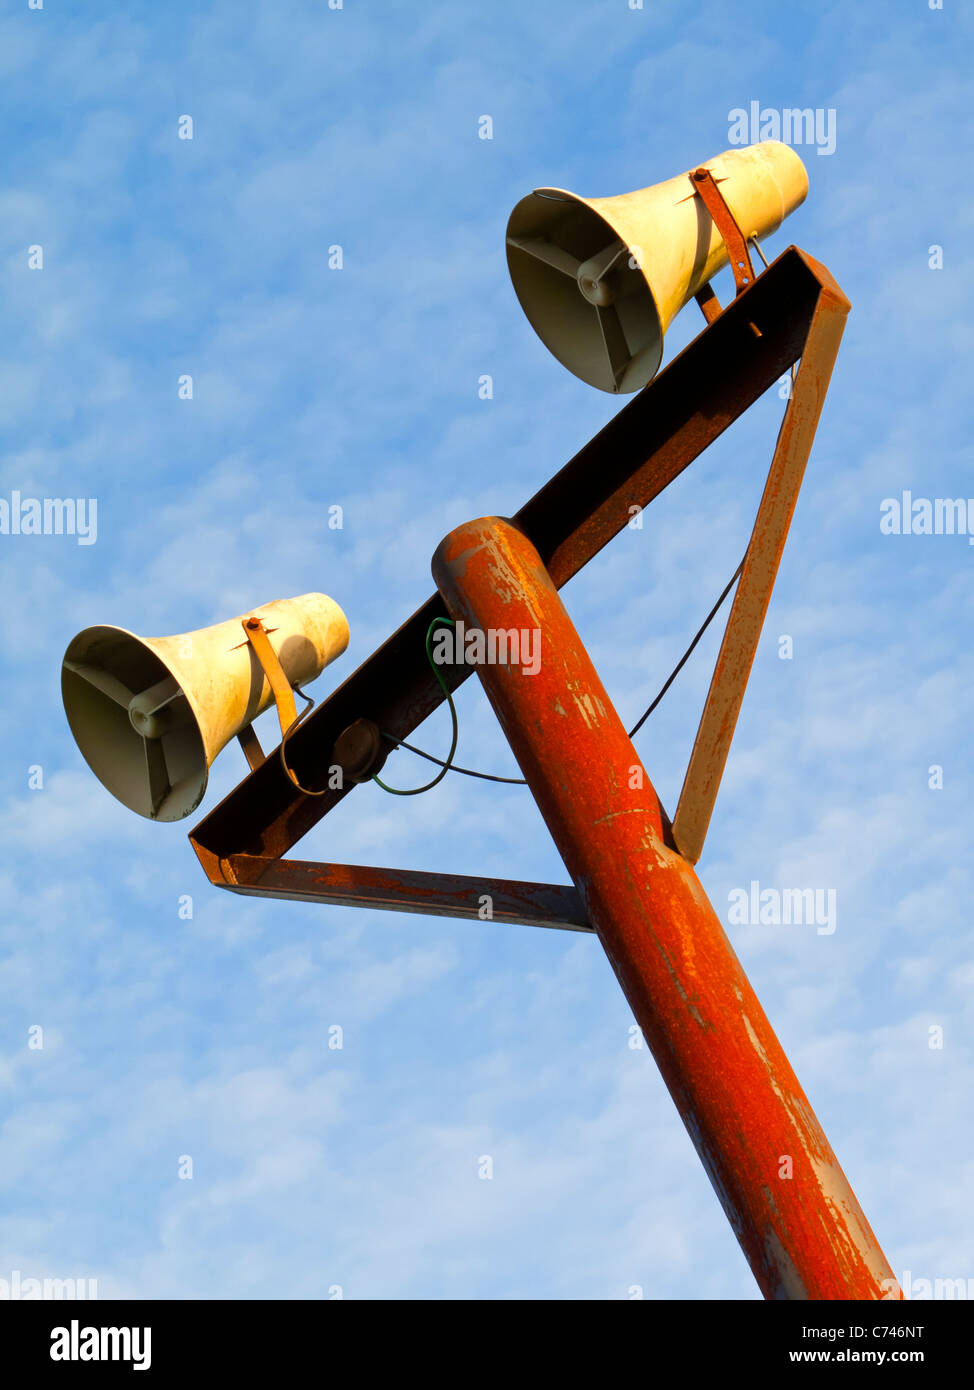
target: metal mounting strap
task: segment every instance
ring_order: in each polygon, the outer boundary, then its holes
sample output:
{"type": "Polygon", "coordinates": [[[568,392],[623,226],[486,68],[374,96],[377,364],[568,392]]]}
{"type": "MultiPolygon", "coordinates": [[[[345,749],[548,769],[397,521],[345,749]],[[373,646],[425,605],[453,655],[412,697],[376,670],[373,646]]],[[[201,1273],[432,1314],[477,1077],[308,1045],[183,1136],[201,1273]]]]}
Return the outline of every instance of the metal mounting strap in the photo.
{"type": "Polygon", "coordinates": [[[755,275],[746,237],[733,215],[710,169],[700,167],[691,174],[695,189],[704,203],[726,245],[738,295],[754,281],[755,275]]]}
{"type": "Polygon", "coordinates": [[[259,618],[251,617],[243,620],[242,625],[248,640],[262,668],[274,695],[282,734],[286,733],[297,717],[297,713],[292,688],[277,655],[269,641],[267,630],[259,618]]]}
{"type": "MultiPolygon", "coordinates": [[[[242,626],[249,644],[261,667],[274,695],[282,736],[286,733],[296,720],[297,714],[293,691],[277,655],[269,641],[268,632],[260,618],[253,616],[242,620],[242,626]]],[[[266,759],[253,726],[249,725],[238,733],[237,738],[252,771],[260,767],[266,759]]]]}

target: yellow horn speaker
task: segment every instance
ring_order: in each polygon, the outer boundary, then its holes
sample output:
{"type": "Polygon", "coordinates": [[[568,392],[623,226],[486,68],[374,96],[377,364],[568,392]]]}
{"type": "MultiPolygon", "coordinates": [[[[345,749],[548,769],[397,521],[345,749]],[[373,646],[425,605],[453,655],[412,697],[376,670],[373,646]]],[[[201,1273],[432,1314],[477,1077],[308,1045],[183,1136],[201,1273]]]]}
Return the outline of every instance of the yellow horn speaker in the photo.
{"type": "MultiPolygon", "coordinates": [[[[539,337],[562,364],[587,383],[613,393],[634,392],[649,383],[661,363],[664,335],[676,313],[729,261],[726,247],[688,171],[663,183],[614,197],[586,199],[557,188],[540,188],[517,203],[507,227],[507,256],[512,281],[523,310],[539,337]]],[[[786,144],[770,141],[728,151],[705,162],[745,237],[770,235],[804,199],[808,189],[807,173],[799,156],[786,144]]]]}
{"type": "Polygon", "coordinates": [[[206,790],[209,768],[224,746],[274,702],[274,695],[242,625],[246,617],[260,618],[288,680],[295,686],[310,682],[348,647],[349,629],[345,614],[330,597],[315,593],[275,601],[237,618],[185,634],[146,639],[114,626],[93,626],[79,633],[68,646],[62,668],[62,698],[72,733],[88,765],[108,790],[129,809],[153,820],[174,821],[189,815],[199,804],[206,790]]]}

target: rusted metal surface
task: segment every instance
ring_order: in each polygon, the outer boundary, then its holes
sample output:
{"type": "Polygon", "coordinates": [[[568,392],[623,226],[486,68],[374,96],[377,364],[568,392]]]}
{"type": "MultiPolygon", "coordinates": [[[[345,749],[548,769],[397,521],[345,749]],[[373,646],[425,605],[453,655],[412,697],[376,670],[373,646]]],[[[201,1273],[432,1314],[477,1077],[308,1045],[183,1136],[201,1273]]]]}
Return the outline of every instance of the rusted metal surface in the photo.
{"type": "Polygon", "coordinates": [[[252,724],[248,724],[237,733],[237,740],[246,757],[248,764],[252,771],[261,766],[265,760],[261,744],[252,724]]]}
{"type": "Polygon", "coordinates": [[[695,189],[705,204],[727,248],[738,296],[756,279],[746,238],[729,207],[710,169],[700,167],[691,174],[695,189]]]}
{"type": "MultiPolygon", "coordinates": [[[[632,505],[645,507],[801,356],[817,304],[824,292],[841,293],[827,270],[798,248],[790,247],[518,512],[516,518],[542,556],[557,587],[562,586],[630,522],[632,505]]],[[[290,782],[277,757],[270,756],[196,826],[190,838],[205,868],[231,853],[282,856],[352,789],[326,788],[334,744],[344,729],[357,719],[369,718],[395,738],[406,738],[445,698],[426,661],[424,641],[431,620],[446,615],[442,600],[435,594],[319,708],[298,725],[288,743],[289,764],[304,787],[326,790],[318,797],[305,796],[290,782]]],[[[452,690],[471,672],[466,665],[440,668],[452,690]]]]}
{"type": "Polygon", "coordinates": [[[826,290],[819,300],[780,432],[739,581],[673,821],[673,835],[680,852],[693,864],[700,858],[797,499],[850,306],[842,292],[826,290]]]}
{"type": "Polygon", "coordinates": [[[894,1276],[692,867],[666,844],[658,797],[533,544],[519,529],[502,519],[486,518],[456,529],[436,550],[433,573],[452,617],[474,627],[541,630],[541,663],[536,675],[525,674],[518,665],[481,665],[477,672],[729,1220],[765,1298],[783,1299],[876,1299],[895,1286],[894,1276]]]}
{"type": "Polygon", "coordinates": [[[593,932],[580,896],[574,886],[504,880],[353,865],[332,865],[294,860],[235,855],[222,862],[221,885],[246,895],[380,909],[475,920],[593,932]]]}
{"type": "Polygon", "coordinates": [[[722,306],[716,294],[709,283],[697,292],[694,298],[700,308],[707,323],[712,324],[722,311],[722,306]]]}

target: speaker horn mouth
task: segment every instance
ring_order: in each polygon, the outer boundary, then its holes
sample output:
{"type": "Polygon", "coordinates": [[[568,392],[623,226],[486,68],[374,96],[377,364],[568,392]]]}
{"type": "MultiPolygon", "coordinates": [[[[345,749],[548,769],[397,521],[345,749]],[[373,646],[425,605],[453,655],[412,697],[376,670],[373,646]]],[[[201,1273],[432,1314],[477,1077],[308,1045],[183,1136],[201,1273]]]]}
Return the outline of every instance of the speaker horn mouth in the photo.
{"type": "Polygon", "coordinates": [[[149,819],[166,821],[179,820],[198,806],[207,785],[208,769],[202,736],[193,710],[182,689],[147,642],[124,629],[102,626],[80,632],[69,646],[62,668],[62,692],[68,723],[84,759],[108,791],[132,811],[149,819]]]}
{"type": "Polygon", "coordinates": [[[506,230],[508,263],[515,291],[530,324],[555,357],[586,383],[615,394],[638,390],[654,376],[662,356],[662,329],[660,315],[650,287],[625,242],[607,220],[574,195],[552,190],[536,190],[515,207],[506,230]]]}

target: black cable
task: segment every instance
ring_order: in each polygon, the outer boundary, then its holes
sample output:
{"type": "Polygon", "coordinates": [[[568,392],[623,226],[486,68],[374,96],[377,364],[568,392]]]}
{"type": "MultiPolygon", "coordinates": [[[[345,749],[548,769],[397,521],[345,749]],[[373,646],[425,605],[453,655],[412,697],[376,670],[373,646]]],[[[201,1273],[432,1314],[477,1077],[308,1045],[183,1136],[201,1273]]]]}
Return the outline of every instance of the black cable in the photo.
{"type": "MultiPolygon", "coordinates": [[[[520,778],[508,778],[467,769],[452,763],[448,765],[450,770],[483,780],[520,785],[527,785],[525,780],[520,778]]],[[[401,747],[442,767],[448,766],[443,761],[428,753],[408,743],[404,740],[400,740],[385,731],[381,731],[382,735],[397,747],[401,747]]]]}
{"type": "MultiPolygon", "coordinates": [[[[740,563],[682,656],[654,699],[627,735],[632,738],[655,710],[690,657],[742,572],[745,561],[743,557],[740,563]]],[[[527,785],[525,779],[503,777],[467,769],[450,762],[446,762],[382,730],[381,734],[396,746],[403,748],[438,765],[446,771],[452,771],[483,780],[514,785],[527,785]]]]}
{"type": "Polygon", "coordinates": [[[288,764],[286,757],[286,746],[289,738],[315,706],[315,702],[313,698],[306,695],[302,689],[296,684],[292,684],[291,688],[295,694],[299,695],[306,703],[305,707],[282,735],[282,739],[279,749],[280,762],[284,771],[295,787],[305,795],[310,796],[322,796],[328,788],[317,790],[312,790],[302,786],[288,764]]]}
{"type": "Polygon", "coordinates": [[[743,557],[738,567],[678,663],[653,701],[629,733],[630,738],[634,737],[645,721],[658,705],[694,650],[740,575],[745,562],[743,557]]]}
{"type": "Polygon", "coordinates": [[[429,625],[426,636],[425,647],[428,661],[448,703],[452,727],[452,740],[447,762],[433,759],[440,764],[441,770],[431,781],[421,787],[403,790],[390,787],[374,773],[372,780],[386,792],[399,796],[410,796],[424,793],[437,785],[451,768],[458,742],[459,732],[458,718],[452,694],[434,660],[431,648],[431,644],[434,628],[440,625],[453,629],[455,625],[452,619],[437,616],[429,625]]]}

